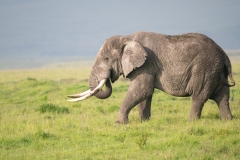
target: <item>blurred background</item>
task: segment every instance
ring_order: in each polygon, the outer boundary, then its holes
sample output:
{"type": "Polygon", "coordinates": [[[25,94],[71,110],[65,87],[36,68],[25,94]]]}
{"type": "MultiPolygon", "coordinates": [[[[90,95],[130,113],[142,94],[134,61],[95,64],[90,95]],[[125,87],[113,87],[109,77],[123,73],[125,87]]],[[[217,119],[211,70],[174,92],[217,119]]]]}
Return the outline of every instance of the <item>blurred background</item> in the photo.
{"type": "Polygon", "coordinates": [[[193,32],[203,33],[211,38],[225,50],[229,55],[240,54],[240,0],[202,0],[196,1],[188,0],[174,1],[152,0],[148,1],[142,0],[135,1],[129,0],[114,1],[110,0],[95,1],[87,0],[43,0],[39,1],[25,0],[0,0],[0,70],[17,69],[26,69],[37,68],[52,64],[67,62],[75,62],[72,64],[82,63],[88,61],[93,61],[100,47],[107,38],[114,35],[127,35],[139,31],[149,31],[172,35],[193,32]]]}

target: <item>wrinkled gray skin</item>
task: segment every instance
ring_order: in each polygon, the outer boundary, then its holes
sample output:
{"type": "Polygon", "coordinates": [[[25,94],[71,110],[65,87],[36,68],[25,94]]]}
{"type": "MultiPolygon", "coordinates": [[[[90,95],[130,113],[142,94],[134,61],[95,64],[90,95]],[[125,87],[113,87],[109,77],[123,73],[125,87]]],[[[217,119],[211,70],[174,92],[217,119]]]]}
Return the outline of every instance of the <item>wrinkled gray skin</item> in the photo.
{"type": "MultiPolygon", "coordinates": [[[[102,79],[110,79],[113,83],[122,75],[130,80],[130,84],[125,98],[121,104],[117,123],[127,123],[129,113],[134,106],[138,105],[139,113],[141,120],[149,120],[151,113],[151,104],[154,87],[171,95],[181,97],[192,96],[192,104],[189,116],[190,120],[199,119],[205,102],[209,99],[215,100],[220,110],[220,115],[222,119],[232,119],[232,115],[229,106],[229,87],[234,86],[235,83],[232,77],[231,64],[229,59],[225,52],[212,40],[205,35],[194,33],[185,34],[173,36],[165,35],[149,32],[138,32],[127,36],[113,36],[106,40],[100,49],[92,69],[91,75],[89,80],[90,88],[94,89],[102,79]],[[228,77],[231,81],[231,84],[228,83],[228,77]]],[[[101,90],[94,96],[102,99],[107,98],[111,95],[112,90],[110,81],[109,80],[105,91],[101,90]]]]}

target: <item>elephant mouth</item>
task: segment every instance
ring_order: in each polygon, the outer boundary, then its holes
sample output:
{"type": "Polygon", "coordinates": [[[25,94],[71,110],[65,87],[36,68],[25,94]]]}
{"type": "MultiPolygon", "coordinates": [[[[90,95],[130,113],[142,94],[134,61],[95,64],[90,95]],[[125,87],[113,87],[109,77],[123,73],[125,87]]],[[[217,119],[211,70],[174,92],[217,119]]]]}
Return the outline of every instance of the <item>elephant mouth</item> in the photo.
{"type": "Polygon", "coordinates": [[[112,69],[110,73],[111,73],[110,78],[112,83],[114,83],[117,79],[118,81],[118,79],[120,76],[116,71],[112,69]]]}

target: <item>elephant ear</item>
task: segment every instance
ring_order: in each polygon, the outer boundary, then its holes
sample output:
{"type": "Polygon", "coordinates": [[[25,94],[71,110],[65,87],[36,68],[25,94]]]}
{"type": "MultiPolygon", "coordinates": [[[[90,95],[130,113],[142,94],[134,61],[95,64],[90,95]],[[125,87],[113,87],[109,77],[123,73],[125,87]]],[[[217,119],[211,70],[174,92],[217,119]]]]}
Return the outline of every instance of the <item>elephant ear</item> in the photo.
{"type": "Polygon", "coordinates": [[[128,42],[124,48],[122,58],[122,67],[124,76],[126,77],[135,69],[143,65],[146,60],[147,56],[147,53],[141,44],[136,41],[132,41],[132,40],[128,42]]]}

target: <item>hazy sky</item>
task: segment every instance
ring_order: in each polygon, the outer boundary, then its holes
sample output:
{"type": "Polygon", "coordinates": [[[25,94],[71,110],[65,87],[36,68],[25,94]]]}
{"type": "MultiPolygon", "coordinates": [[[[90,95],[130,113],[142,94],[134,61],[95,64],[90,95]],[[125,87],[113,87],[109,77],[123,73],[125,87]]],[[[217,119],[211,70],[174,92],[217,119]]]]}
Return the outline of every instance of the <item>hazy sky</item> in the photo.
{"type": "Polygon", "coordinates": [[[7,55],[24,56],[29,54],[33,57],[37,55],[71,56],[80,56],[95,55],[105,39],[113,35],[126,35],[138,31],[151,31],[170,35],[192,32],[199,32],[207,35],[213,39],[224,49],[240,49],[240,0],[180,0],[182,1],[172,0],[165,1],[157,0],[121,0],[117,1],[109,0],[94,1],[88,0],[43,0],[39,1],[31,0],[0,0],[0,59],[7,55]]]}

